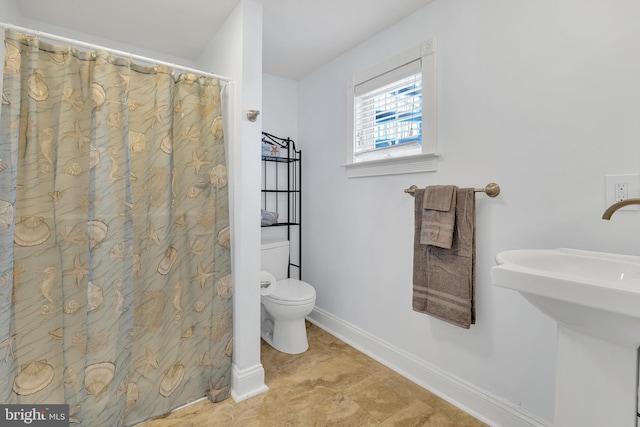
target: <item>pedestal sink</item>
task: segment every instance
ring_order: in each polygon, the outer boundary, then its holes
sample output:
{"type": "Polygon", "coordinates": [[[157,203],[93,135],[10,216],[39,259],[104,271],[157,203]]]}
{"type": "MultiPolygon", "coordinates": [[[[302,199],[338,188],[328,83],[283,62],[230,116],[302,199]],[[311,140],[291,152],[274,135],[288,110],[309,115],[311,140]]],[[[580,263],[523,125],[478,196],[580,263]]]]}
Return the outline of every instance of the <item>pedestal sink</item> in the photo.
{"type": "Polygon", "coordinates": [[[555,425],[559,427],[586,426],[636,427],[637,420],[638,350],[640,346],[640,257],[570,249],[533,249],[507,251],[496,254],[497,265],[491,269],[492,281],[494,285],[515,290],[540,310],[558,322],[558,343],[555,412],[555,425]]]}

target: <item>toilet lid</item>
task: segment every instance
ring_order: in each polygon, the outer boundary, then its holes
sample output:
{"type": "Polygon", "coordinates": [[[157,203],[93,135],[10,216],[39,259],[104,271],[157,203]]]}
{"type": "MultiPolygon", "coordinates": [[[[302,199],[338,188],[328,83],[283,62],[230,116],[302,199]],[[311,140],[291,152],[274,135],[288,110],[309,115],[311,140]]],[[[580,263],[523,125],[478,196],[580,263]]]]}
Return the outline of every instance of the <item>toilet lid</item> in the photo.
{"type": "Polygon", "coordinates": [[[305,302],[314,299],[316,295],[315,289],[309,284],[300,280],[294,279],[285,279],[277,281],[275,291],[268,295],[262,297],[283,302],[305,302]]]}

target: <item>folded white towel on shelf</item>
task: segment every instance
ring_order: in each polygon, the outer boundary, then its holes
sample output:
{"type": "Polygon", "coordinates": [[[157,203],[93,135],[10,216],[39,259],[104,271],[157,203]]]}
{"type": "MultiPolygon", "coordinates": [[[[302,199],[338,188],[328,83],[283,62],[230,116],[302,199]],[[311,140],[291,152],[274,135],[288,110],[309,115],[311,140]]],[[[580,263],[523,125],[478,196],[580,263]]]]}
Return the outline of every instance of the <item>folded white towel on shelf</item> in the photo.
{"type": "Polygon", "coordinates": [[[262,226],[266,226],[273,225],[277,223],[279,214],[276,212],[267,211],[263,209],[261,209],[261,224],[262,226]]]}

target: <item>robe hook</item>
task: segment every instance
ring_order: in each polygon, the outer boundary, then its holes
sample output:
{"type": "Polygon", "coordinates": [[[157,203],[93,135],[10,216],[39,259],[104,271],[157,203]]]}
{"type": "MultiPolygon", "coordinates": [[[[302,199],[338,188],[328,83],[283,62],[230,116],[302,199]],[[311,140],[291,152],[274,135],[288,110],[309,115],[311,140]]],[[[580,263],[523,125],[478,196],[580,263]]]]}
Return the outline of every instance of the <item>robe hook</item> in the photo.
{"type": "Polygon", "coordinates": [[[258,110],[248,110],[247,113],[247,117],[249,121],[254,122],[256,121],[258,116],[260,113],[260,111],[258,110]]]}

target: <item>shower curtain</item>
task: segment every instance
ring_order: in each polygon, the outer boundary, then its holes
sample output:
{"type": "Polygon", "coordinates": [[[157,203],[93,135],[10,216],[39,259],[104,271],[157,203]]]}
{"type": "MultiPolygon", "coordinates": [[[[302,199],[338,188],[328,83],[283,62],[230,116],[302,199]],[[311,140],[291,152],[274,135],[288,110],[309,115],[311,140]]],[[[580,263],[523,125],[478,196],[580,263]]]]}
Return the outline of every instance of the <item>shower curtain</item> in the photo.
{"type": "Polygon", "coordinates": [[[165,66],[141,66],[103,51],[83,52],[73,47],[53,45],[8,29],[5,35],[5,53],[0,132],[0,402],[24,404],[70,404],[70,422],[86,426],[130,425],[207,395],[213,402],[227,398],[230,392],[232,321],[228,195],[219,80],[187,74],[176,76],[165,66]]]}

